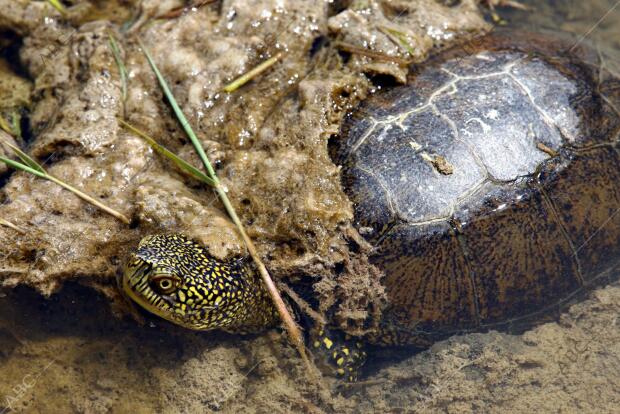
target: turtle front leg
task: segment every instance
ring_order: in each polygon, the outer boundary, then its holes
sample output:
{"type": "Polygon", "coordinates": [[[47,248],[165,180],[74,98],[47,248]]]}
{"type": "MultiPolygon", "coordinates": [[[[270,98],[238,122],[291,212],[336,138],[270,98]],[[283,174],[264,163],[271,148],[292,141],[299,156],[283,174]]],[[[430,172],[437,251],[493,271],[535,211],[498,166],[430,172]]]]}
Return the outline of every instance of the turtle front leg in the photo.
{"type": "Polygon", "coordinates": [[[338,330],[331,330],[324,328],[315,328],[311,330],[310,339],[316,363],[323,373],[345,379],[346,381],[353,382],[357,381],[360,371],[366,360],[367,356],[364,345],[356,338],[351,337],[338,330]]]}

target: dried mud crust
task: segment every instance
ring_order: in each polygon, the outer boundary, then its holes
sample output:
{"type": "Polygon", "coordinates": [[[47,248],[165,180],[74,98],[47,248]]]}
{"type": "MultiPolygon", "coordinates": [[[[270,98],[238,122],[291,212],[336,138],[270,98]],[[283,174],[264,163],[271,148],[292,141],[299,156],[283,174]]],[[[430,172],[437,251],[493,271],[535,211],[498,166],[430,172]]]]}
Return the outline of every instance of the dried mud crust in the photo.
{"type": "MultiPolygon", "coordinates": [[[[354,1],[338,11],[325,2],[263,0],[248,8],[245,1],[231,0],[204,6],[174,19],[148,19],[180,5],[175,2],[142,2],[135,29],[153,55],[217,169],[238,212],[276,279],[293,282],[302,277],[313,280],[320,310],[334,309],[336,321],[351,333],[363,334],[370,311],[377,316],[384,300],[379,271],[368,264],[364,253],[350,254],[352,209],[340,185],[339,170],[328,155],[328,139],[338,132],[343,115],[378,87],[368,80],[379,73],[402,81],[407,65],[388,61],[375,66],[371,56],[341,54],[332,44],[335,40],[407,61],[421,61],[435,47],[444,46],[467,33],[479,33],[487,28],[472,0],[451,8],[430,0],[403,2],[354,1]],[[265,74],[232,94],[220,92],[225,84],[279,51],[284,57],[265,74]]],[[[27,230],[23,236],[0,226],[0,254],[5,258],[0,281],[4,286],[30,285],[48,295],[68,280],[77,279],[117,299],[114,278],[128,252],[144,234],[159,232],[183,232],[204,242],[218,258],[245,254],[244,247],[213,192],[184,177],[143,142],[120,127],[117,118],[122,116],[173,150],[200,164],[165,103],[158,84],[133,38],[123,38],[115,24],[107,21],[68,24],[54,17],[53,9],[16,1],[0,11],[0,25],[23,35],[21,62],[33,79],[31,128],[34,140],[28,148],[53,174],[104,200],[108,204],[135,220],[131,228],[94,209],[53,184],[16,172],[2,189],[5,201],[0,207],[0,216],[27,230]],[[119,74],[108,44],[108,32],[117,33],[129,75],[127,98],[123,103],[119,74]]]]}

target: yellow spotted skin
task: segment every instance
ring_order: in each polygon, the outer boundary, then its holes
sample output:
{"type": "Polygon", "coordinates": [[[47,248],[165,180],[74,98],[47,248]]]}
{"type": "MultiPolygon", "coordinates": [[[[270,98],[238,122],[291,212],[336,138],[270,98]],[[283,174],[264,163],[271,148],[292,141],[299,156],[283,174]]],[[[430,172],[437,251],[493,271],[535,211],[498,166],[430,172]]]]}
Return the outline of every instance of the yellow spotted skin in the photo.
{"type": "MultiPolygon", "coordinates": [[[[249,333],[261,331],[278,323],[278,315],[267,292],[258,276],[243,260],[221,261],[210,256],[207,249],[183,235],[169,234],[147,236],[139,244],[126,265],[122,280],[122,289],[126,295],[146,310],[176,324],[195,330],[221,329],[233,333],[249,333]]],[[[321,329],[312,333],[315,354],[325,370],[351,381],[356,380],[359,367],[363,364],[366,355],[359,344],[341,333],[321,329]]]]}
{"type": "Polygon", "coordinates": [[[220,261],[212,257],[204,247],[182,235],[176,234],[146,236],[127,262],[122,280],[122,289],[129,297],[146,310],[174,323],[191,329],[202,330],[222,329],[230,332],[241,333],[259,332],[278,323],[278,316],[270,298],[257,274],[251,270],[243,260],[220,261]]]}
{"type": "Polygon", "coordinates": [[[364,364],[367,356],[363,348],[362,343],[340,332],[323,329],[319,329],[314,335],[312,346],[315,354],[322,358],[318,361],[324,365],[324,370],[329,370],[333,372],[338,376],[352,382],[357,381],[360,367],[364,364]]]}

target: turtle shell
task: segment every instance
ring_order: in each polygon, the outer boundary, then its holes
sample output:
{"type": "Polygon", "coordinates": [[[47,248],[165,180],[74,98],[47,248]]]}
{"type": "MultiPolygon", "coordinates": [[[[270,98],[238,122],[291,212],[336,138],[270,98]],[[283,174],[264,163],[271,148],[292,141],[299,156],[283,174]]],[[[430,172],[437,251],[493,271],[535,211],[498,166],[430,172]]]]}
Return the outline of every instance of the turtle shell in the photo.
{"type": "Polygon", "coordinates": [[[370,261],[384,271],[388,306],[383,312],[382,333],[376,342],[423,345],[456,333],[494,329],[521,330],[540,320],[557,316],[560,310],[588,290],[618,277],[612,270],[620,261],[620,172],[619,137],[620,81],[603,66],[599,55],[585,46],[572,44],[547,35],[506,32],[491,35],[438,56],[421,68],[413,70],[409,83],[368,98],[344,124],[338,154],[345,190],[354,204],[356,225],[360,233],[374,246],[370,261]]]}

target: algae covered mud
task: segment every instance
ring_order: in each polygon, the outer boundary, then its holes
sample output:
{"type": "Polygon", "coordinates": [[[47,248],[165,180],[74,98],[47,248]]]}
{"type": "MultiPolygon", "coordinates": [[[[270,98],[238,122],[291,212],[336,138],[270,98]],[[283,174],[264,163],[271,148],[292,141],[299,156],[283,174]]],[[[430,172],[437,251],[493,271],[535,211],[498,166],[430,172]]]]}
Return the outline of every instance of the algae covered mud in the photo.
{"type": "MultiPolygon", "coordinates": [[[[595,291],[589,299],[567,310],[558,323],[547,324],[518,336],[490,333],[452,337],[419,354],[388,355],[389,363],[372,360],[364,382],[345,386],[325,377],[330,393],[307,382],[303,366],[278,330],[251,337],[186,331],[147,316],[143,324],[137,323],[116,289],[115,276],[125,257],[143,235],[160,232],[183,232],[203,242],[218,259],[245,254],[243,246],[214,195],[153,152],[143,140],[119,127],[118,118],[126,119],[198,166],[197,160],[163,99],[152,73],[131,36],[139,35],[156,59],[229,191],[234,204],[278,283],[312,287],[313,307],[334,312],[334,321],[351,334],[363,334],[385,299],[376,271],[361,252],[351,250],[353,210],[340,185],[339,172],[329,155],[327,143],[348,111],[377,90],[406,81],[408,62],[423,62],[429,53],[492,28],[474,1],[442,2],[420,0],[407,2],[344,2],[258,1],[250,7],[242,1],[204,2],[184,12],[182,2],[118,2],[108,10],[98,2],[79,2],[62,16],[44,1],[9,1],[0,8],[9,83],[9,90],[28,91],[2,109],[4,119],[25,119],[8,125],[21,145],[50,171],[133,219],[130,227],[105,214],[52,183],[21,173],[3,171],[1,217],[21,230],[0,226],[3,294],[0,300],[1,356],[0,394],[4,412],[203,412],[216,411],[331,412],[384,411],[389,412],[574,410],[611,411],[618,403],[620,289],[614,285],[595,291]],[[232,94],[222,92],[223,85],[279,52],[284,57],[266,73],[232,94]],[[128,76],[126,94],[107,38],[111,32],[119,41],[128,76]]],[[[498,11],[513,24],[569,30],[590,37],[606,49],[618,52],[618,12],[611,1],[534,5],[536,12],[498,11]]]]}

